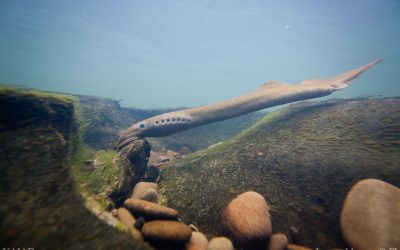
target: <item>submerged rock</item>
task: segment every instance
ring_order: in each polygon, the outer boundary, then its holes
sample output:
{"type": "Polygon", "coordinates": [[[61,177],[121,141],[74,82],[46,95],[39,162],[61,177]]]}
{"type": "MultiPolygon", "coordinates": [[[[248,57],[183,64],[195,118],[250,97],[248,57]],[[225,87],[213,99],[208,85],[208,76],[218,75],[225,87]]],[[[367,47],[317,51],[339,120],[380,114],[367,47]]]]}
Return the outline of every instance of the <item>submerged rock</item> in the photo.
{"type": "Polygon", "coordinates": [[[313,250],[313,249],[303,246],[294,244],[288,244],[287,247],[288,250],[313,250]]]}
{"type": "Polygon", "coordinates": [[[150,241],[161,242],[182,243],[187,242],[190,238],[192,234],[191,228],[183,223],[174,221],[168,221],[156,220],[154,221],[148,222],[144,224],[141,230],[143,235],[145,239],[150,241]]]}
{"type": "Polygon", "coordinates": [[[151,189],[156,190],[157,188],[157,184],[152,182],[142,182],[144,181],[137,183],[134,187],[132,193],[130,197],[133,198],[141,199],[147,190],[151,189]]]}
{"type": "Polygon", "coordinates": [[[215,237],[210,240],[206,250],[234,250],[233,244],[232,243],[228,238],[224,237],[215,237]]]}
{"type": "Polygon", "coordinates": [[[340,222],[343,235],[346,241],[355,249],[363,250],[388,248],[396,246],[400,246],[400,189],[394,186],[382,181],[374,179],[367,179],[358,182],[353,186],[345,199],[341,214],[340,222]]]}
{"type": "Polygon", "coordinates": [[[186,250],[206,250],[206,249],[208,245],[208,241],[205,235],[200,232],[196,232],[196,230],[194,233],[193,231],[190,239],[188,243],[187,242],[186,250]]]}
{"type": "Polygon", "coordinates": [[[77,126],[78,122],[74,116],[74,105],[79,105],[70,97],[59,94],[23,90],[19,91],[0,89],[0,138],[1,142],[0,159],[1,164],[0,171],[0,240],[2,248],[60,249],[151,249],[148,245],[139,240],[135,240],[124,233],[120,232],[99,219],[87,209],[81,195],[77,191],[71,168],[71,155],[76,149],[77,126]]]}
{"type": "Polygon", "coordinates": [[[128,199],[124,201],[124,207],[128,208],[133,214],[137,215],[142,216],[147,220],[165,219],[170,220],[176,220],[178,217],[178,212],[174,209],[143,200],[131,198],[128,199]]]}
{"type": "Polygon", "coordinates": [[[340,233],[339,217],[344,198],[350,187],[359,180],[367,178],[379,178],[400,187],[400,176],[397,169],[400,164],[400,98],[387,98],[377,99],[361,98],[346,100],[332,100],[317,102],[303,102],[295,104],[270,114],[261,121],[232,140],[209,150],[190,155],[173,163],[161,173],[159,195],[167,201],[167,205],[180,211],[180,215],[184,221],[192,221],[210,236],[224,234],[221,215],[229,202],[238,195],[248,190],[253,190],[268,198],[269,210],[275,230],[288,235],[290,226],[298,228],[298,244],[314,246],[317,244],[322,249],[347,246],[340,233]]]}
{"type": "Polygon", "coordinates": [[[116,169],[115,173],[114,182],[111,188],[111,192],[108,196],[114,201],[117,206],[120,206],[125,199],[128,198],[131,191],[135,184],[139,182],[144,176],[147,165],[148,159],[150,155],[150,147],[149,143],[145,140],[135,140],[130,144],[122,149],[121,150],[118,155],[116,163],[116,169]]]}
{"type": "Polygon", "coordinates": [[[120,207],[122,208],[118,208],[117,212],[117,216],[121,221],[127,228],[135,239],[142,239],[142,237],[140,231],[133,226],[136,224],[136,220],[126,208],[120,207]]]}
{"type": "Polygon", "coordinates": [[[241,244],[246,246],[246,248],[261,249],[266,247],[267,241],[272,232],[272,228],[267,204],[264,198],[259,194],[255,192],[246,192],[241,194],[231,201],[225,209],[224,214],[224,224],[226,227],[241,244]]]}
{"type": "Polygon", "coordinates": [[[282,250],[286,249],[288,243],[288,239],[287,239],[286,235],[279,233],[280,234],[275,234],[270,237],[270,241],[269,243],[268,250],[282,250]]]}
{"type": "Polygon", "coordinates": [[[139,198],[140,199],[154,203],[158,203],[158,195],[156,190],[154,189],[149,189],[145,191],[139,198]]]}

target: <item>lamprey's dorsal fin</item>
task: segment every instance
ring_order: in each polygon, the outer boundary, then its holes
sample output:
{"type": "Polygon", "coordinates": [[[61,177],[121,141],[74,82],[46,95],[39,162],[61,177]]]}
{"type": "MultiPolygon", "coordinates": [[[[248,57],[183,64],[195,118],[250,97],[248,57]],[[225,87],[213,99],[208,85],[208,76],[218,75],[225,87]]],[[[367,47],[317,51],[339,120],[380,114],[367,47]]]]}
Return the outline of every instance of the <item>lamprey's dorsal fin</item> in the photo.
{"type": "Polygon", "coordinates": [[[266,82],[259,86],[261,87],[258,88],[262,89],[266,88],[270,88],[286,86],[290,86],[290,84],[283,82],[275,80],[270,80],[266,82]]]}
{"type": "Polygon", "coordinates": [[[350,83],[352,81],[355,79],[364,72],[368,70],[368,69],[382,61],[383,61],[383,59],[379,59],[361,67],[344,73],[338,76],[328,79],[319,79],[305,80],[300,83],[300,85],[312,85],[329,84],[337,86],[338,88],[339,89],[347,87],[350,83]]]}

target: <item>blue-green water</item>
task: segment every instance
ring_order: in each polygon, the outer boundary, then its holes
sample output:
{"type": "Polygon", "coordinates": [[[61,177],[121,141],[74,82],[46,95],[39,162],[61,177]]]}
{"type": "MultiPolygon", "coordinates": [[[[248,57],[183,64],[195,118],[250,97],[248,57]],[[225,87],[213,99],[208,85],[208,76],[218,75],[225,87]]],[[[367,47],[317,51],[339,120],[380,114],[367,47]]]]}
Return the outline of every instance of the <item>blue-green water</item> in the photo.
{"type": "Polygon", "coordinates": [[[103,96],[122,100],[122,105],[146,108],[187,106],[194,106],[219,101],[254,90],[262,83],[271,78],[296,84],[304,79],[329,77],[360,66],[383,56],[385,61],[364,74],[349,87],[330,97],[352,97],[366,95],[380,95],[395,96],[400,94],[400,0],[280,1],[217,1],[213,0],[197,1],[50,1],[0,0],[0,83],[20,84],[44,90],[103,96]]]}

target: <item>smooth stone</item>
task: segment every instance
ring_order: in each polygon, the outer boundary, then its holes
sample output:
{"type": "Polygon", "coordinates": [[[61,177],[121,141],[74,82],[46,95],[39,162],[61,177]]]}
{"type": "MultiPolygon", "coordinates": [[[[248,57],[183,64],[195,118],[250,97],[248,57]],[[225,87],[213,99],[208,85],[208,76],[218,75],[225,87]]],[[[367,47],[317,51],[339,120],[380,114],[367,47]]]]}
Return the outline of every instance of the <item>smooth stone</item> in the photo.
{"type": "Polygon", "coordinates": [[[269,247],[268,245],[268,250],[281,250],[286,249],[288,243],[288,239],[287,239],[286,235],[282,234],[283,233],[279,233],[277,234],[273,234],[270,238],[269,247]]]}
{"type": "Polygon", "coordinates": [[[152,182],[140,182],[136,184],[133,189],[130,198],[136,198],[140,199],[143,195],[148,189],[152,189],[157,190],[157,184],[152,182]]]}
{"type": "Polygon", "coordinates": [[[208,245],[208,240],[204,234],[200,232],[192,232],[192,235],[188,243],[187,242],[186,250],[206,250],[208,245]]]}
{"type": "Polygon", "coordinates": [[[287,250],[314,250],[308,247],[297,245],[293,244],[289,244],[286,246],[287,250]]]}
{"type": "Polygon", "coordinates": [[[345,199],[340,218],[340,224],[343,237],[351,247],[358,250],[377,249],[396,247],[400,247],[400,189],[388,183],[375,179],[366,179],[356,183],[350,190],[345,199]]]}
{"type": "Polygon", "coordinates": [[[190,227],[183,223],[175,221],[170,221],[154,220],[156,221],[146,222],[141,229],[144,238],[150,241],[179,243],[188,241],[191,237],[192,233],[190,227]]]}
{"type": "Polygon", "coordinates": [[[117,216],[119,219],[127,228],[131,233],[135,239],[142,239],[142,237],[140,231],[134,227],[136,220],[129,211],[125,208],[122,207],[117,209],[117,216]]]}
{"type": "Polygon", "coordinates": [[[151,188],[147,190],[139,197],[139,199],[147,201],[158,204],[158,195],[156,190],[152,188],[151,188]]]}
{"type": "Polygon", "coordinates": [[[241,194],[231,201],[226,208],[224,212],[224,225],[242,245],[251,246],[254,248],[263,248],[262,246],[267,244],[268,239],[272,233],[272,228],[267,204],[263,196],[255,192],[250,191],[241,194]]]}
{"type": "Polygon", "coordinates": [[[292,244],[288,244],[286,248],[288,249],[286,250],[313,250],[313,249],[303,246],[292,244]]]}
{"type": "Polygon", "coordinates": [[[178,217],[178,212],[174,209],[143,200],[131,198],[128,199],[124,201],[124,207],[128,208],[134,215],[138,214],[138,215],[142,216],[147,220],[165,219],[172,220],[176,220],[178,217]]]}
{"type": "Polygon", "coordinates": [[[206,249],[207,250],[234,250],[231,240],[225,237],[215,237],[210,240],[206,249]]]}

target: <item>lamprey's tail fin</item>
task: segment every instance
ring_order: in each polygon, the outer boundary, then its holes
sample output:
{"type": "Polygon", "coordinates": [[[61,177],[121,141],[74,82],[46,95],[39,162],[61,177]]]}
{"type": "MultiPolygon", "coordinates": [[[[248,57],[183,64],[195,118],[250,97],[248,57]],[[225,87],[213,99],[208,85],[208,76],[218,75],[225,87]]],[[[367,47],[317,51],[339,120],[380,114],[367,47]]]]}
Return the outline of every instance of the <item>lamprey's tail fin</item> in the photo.
{"type": "Polygon", "coordinates": [[[325,85],[330,85],[333,89],[333,91],[339,90],[349,86],[350,82],[357,78],[360,75],[364,72],[368,70],[368,69],[382,61],[383,61],[383,59],[379,59],[357,69],[352,70],[344,73],[338,76],[328,79],[321,79],[305,80],[299,85],[308,85],[312,86],[325,85]]]}

